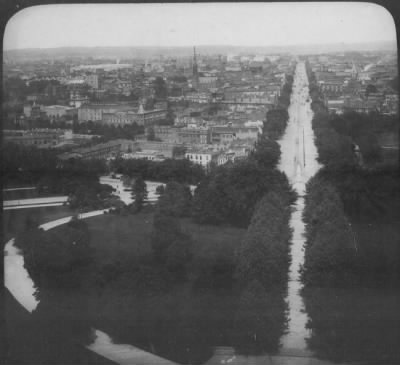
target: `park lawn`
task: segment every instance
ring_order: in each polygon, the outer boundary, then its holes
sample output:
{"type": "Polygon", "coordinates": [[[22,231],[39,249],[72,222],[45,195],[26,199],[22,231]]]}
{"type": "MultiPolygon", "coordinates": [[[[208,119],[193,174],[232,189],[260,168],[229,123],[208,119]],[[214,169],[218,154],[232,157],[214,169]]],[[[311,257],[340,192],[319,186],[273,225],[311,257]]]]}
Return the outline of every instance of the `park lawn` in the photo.
{"type": "Polygon", "coordinates": [[[246,229],[229,226],[218,226],[197,224],[186,218],[181,220],[182,230],[187,234],[191,235],[193,243],[193,254],[196,261],[214,261],[217,257],[224,256],[232,259],[236,249],[240,244],[244,236],[246,229]]]}
{"type": "MultiPolygon", "coordinates": [[[[126,259],[130,257],[140,258],[151,254],[151,236],[153,228],[153,212],[143,212],[135,215],[118,215],[106,214],[102,216],[97,216],[86,220],[91,236],[91,245],[94,249],[96,260],[99,263],[112,261],[119,258],[126,259]]],[[[240,243],[246,230],[234,227],[224,226],[201,225],[194,223],[188,218],[180,219],[181,229],[192,237],[194,258],[201,261],[206,260],[213,261],[217,256],[224,255],[232,257],[236,248],[240,243]]]]}
{"type": "Polygon", "coordinates": [[[108,263],[120,258],[125,259],[142,257],[151,253],[152,213],[147,212],[134,215],[121,215],[107,214],[86,219],[90,233],[91,245],[94,251],[95,259],[96,263],[108,263]]]}

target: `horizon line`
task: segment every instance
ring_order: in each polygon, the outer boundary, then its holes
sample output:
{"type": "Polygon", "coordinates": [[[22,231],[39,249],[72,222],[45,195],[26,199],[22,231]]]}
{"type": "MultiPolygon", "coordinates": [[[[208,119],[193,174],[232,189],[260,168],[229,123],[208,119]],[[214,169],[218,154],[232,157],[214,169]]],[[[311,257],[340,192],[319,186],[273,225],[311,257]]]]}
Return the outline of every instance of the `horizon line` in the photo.
{"type": "Polygon", "coordinates": [[[357,45],[368,45],[386,43],[392,43],[397,44],[397,40],[390,39],[392,40],[365,41],[353,42],[311,43],[309,44],[301,43],[297,44],[271,45],[243,45],[221,44],[205,44],[195,45],[191,44],[185,45],[119,45],[94,45],[96,46],[84,45],[61,46],[43,47],[15,48],[3,49],[3,52],[14,51],[41,50],[67,49],[76,48],[86,48],[90,49],[99,48],[192,48],[193,46],[200,47],[223,47],[262,48],[303,47],[322,46],[322,47],[338,45],[346,46],[357,45]]]}

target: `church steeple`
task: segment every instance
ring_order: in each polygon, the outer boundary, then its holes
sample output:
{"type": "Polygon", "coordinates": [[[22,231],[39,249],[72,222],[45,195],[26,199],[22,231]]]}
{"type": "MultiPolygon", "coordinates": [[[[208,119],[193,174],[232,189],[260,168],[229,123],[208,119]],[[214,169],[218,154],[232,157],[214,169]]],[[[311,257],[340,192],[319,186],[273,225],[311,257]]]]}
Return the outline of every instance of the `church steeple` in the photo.
{"type": "Polygon", "coordinates": [[[199,80],[198,71],[197,58],[196,53],[196,49],[194,46],[193,64],[192,70],[193,72],[193,87],[196,89],[198,89],[199,80]]]}

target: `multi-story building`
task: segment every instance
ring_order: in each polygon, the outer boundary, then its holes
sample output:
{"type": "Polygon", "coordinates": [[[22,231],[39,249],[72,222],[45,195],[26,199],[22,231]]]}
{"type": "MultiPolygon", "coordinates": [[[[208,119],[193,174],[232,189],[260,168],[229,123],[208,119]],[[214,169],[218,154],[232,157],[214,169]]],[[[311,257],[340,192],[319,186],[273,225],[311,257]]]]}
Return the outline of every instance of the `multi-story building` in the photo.
{"type": "Polygon", "coordinates": [[[117,112],[136,112],[137,106],[129,104],[122,104],[110,103],[106,104],[102,103],[100,104],[86,104],[81,106],[78,111],[78,120],[81,122],[92,121],[94,122],[103,120],[103,114],[113,114],[117,112]]]}
{"type": "Polygon", "coordinates": [[[216,144],[224,144],[224,145],[232,143],[232,141],[237,139],[244,140],[252,140],[256,141],[258,137],[259,131],[259,127],[243,127],[221,126],[213,126],[212,129],[212,142],[216,144]]]}
{"type": "Polygon", "coordinates": [[[78,118],[79,122],[96,121],[101,121],[103,117],[103,113],[113,113],[115,109],[116,105],[114,104],[88,104],[81,106],[78,110],[78,118]]]}
{"type": "Polygon", "coordinates": [[[139,151],[127,153],[122,154],[122,158],[125,159],[142,159],[152,161],[161,161],[165,160],[165,156],[157,151],[153,151],[149,150],[151,151],[139,151]]]}
{"type": "Polygon", "coordinates": [[[375,101],[361,98],[362,97],[344,97],[343,111],[347,112],[348,111],[354,111],[362,113],[366,113],[375,112],[379,111],[379,106],[375,101]]]}
{"type": "Polygon", "coordinates": [[[209,103],[211,100],[211,94],[208,92],[189,92],[184,96],[184,100],[195,103],[204,104],[209,103]]]}
{"type": "Polygon", "coordinates": [[[98,89],[100,88],[100,84],[99,75],[95,74],[91,74],[86,76],[86,82],[90,87],[94,89],[98,89]]]}
{"type": "Polygon", "coordinates": [[[136,123],[140,125],[147,126],[152,125],[161,120],[165,119],[167,115],[167,110],[165,109],[158,109],[146,111],[143,107],[141,104],[137,112],[137,116],[136,123]]]}
{"type": "Polygon", "coordinates": [[[58,156],[62,160],[67,160],[71,158],[90,159],[102,159],[113,158],[121,152],[127,152],[132,145],[133,141],[120,139],[118,140],[114,140],[104,143],[98,144],[90,147],[74,149],[72,152],[64,153],[58,156]]]}
{"type": "Polygon", "coordinates": [[[140,141],[136,140],[129,146],[128,150],[133,151],[157,151],[158,154],[164,156],[164,158],[174,158],[174,152],[177,147],[183,148],[184,146],[179,143],[174,143],[154,141],[144,141],[146,140],[140,141]]]}
{"type": "Polygon", "coordinates": [[[198,149],[192,148],[185,153],[185,158],[194,163],[202,166],[207,169],[212,162],[215,162],[218,166],[225,164],[228,160],[228,156],[224,152],[220,151],[215,151],[211,149],[198,149]]]}
{"type": "Polygon", "coordinates": [[[211,129],[208,127],[194,127],[196,128],[183,127],[178,130],[178,134],[179,140],[182,143],[191,145],[202,144],[200,145],[210,144],[211,142],[211,129]]]}
{"type": "Polygon", "coordinates": [[[204,91],[218,88],[219,84],[218,83],[218,77],[214,76],[199,76],[198,79],[198,85],[197,87],[199,91],[204,91]]]}
{"type": "Polygon", "coordinates": [[[382,105],[382,112],[386,114],[393,115],[397,115],[399,111],[399,95],[397,94],[387,94],[382,105]]]}
{"type": "Polygon", "coordinates": [[[42,106],[42,109],[45,114],[50,118],[71,117],[75,114],[77,114],[77,110],[76,108],[60,105],[51,105],[49,106],[42,106]]]}
{"type": "Polygon", "coordinates": [[[162,141],[172,143],[178,143],[179,141],[179,133],[180,128],[173,127],[169,126],[154,126],[153,129],[155,138],[159,139],[162,141]]]}
{"type": "Polygon", "coordinates": [[[10,142],[21,145],[28,146],[34,146],[40,148],[51,148],[57,145],[60,141],[64,133],[62,130],[40,129],[35,130],[31,130],[27,131],[23,130],[3,130],[4,143],[10,142]]]}
{"type": "Polygon", "coordinates": [[[337,94],[342,93],[345,86],[343,82],[342,81],[338,81],[331,80],[327,81],[320,81],[319,84],[320,89],[322,93],[332,93],[337,94]]]}
{"type": "Polygon", "coordinates": [[[89,101],[88,96],[84,95],[80,90],[71,90],[70,93],[69,104],[71,107],[78,108],[85,104],[87,104],[89,101]]]}
{"type": "Polygon", "coordinates": [[[101,122],[104,124],[118,126],[122,126],[131,124],[136,123],[138,118],[136,113],[132,111],[116,111],[114,112],[106,112],[102,113],[102,117],[101,122]]]}

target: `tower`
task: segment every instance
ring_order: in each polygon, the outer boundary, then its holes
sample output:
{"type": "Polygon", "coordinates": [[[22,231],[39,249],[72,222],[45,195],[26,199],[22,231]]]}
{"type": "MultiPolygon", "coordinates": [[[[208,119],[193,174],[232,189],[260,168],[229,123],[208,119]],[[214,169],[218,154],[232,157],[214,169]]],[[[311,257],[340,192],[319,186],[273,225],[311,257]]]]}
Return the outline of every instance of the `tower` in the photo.
{"type": "Polygon", "coordinates": [[[193,83],[192,81],[193,86],[197,91],[199,83],[198,67],[197,63],[196,50],[194,46],[193,64],[192,70],[193,72],[193,83]]]}

